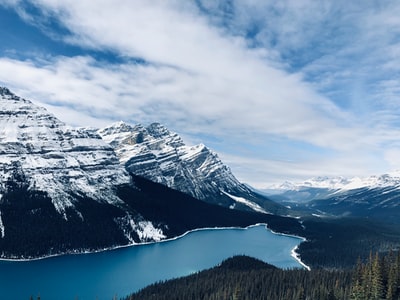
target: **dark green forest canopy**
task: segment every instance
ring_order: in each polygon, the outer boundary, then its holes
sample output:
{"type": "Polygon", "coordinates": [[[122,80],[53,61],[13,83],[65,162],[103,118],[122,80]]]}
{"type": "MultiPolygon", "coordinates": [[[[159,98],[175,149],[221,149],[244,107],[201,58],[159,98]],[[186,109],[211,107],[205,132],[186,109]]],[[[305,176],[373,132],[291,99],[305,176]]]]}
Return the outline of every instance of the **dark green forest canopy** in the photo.
{"type": "Polygon", "coordinates": [[[302,269],[296,269],[282,270],[256,259],[245,256],[236,256],[223,261],[219,266],[185,277],[154,284],[147,287],[129,296],[125,300],[140,299],[144,300],[151,299],[236,299],[275,299],[290,300],[307,299],[330,300],[364,300],[368,299],[375,300],[381,299],[394,300],[400,299],[400,253],[391,252],[384,256],[372,255],[364,262],[359,261],[355,268],[344,270],[337,270],[316,269],[309,271],[302,269]]]}
{"type": "Polygon", "coordinates": [[[349,299],[352,271],[338,271],[316,270],[308,271],[304,269],[297,269],[283,270],[256,259],[245,256],[235,256],[224,261],[218,266],[189,276],[152,285],[130,296],[125,300],[142,299],[246,299],[299,299],[303,296],[312,296],[307,299],[328,299],[329,295],[334,294],[340,299],[349,299]]]}

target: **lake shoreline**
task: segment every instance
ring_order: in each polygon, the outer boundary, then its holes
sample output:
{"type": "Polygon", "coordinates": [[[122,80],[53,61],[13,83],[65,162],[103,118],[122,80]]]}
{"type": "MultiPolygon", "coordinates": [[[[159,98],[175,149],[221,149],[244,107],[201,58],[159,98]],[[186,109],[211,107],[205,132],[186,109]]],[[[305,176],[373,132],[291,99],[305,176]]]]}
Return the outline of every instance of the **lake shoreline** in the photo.
{"type": "Polygon", "coordinates": [[[303,265],[292,255],[298,245],[302,242],[300,238],[272,232],[265,223],[241,227],[227,227],[197,228],[161,242],[151,242],[144,244],[135,244],[143,247],[134,247],[128,246],[114,247],[109,251],[102,251],[81,253],[90,255],[53,255],[54,259],[16,260],[0,261],[0,278],[3,295],[8,299],[23,299],[39,292],[43,299],[53,299],[68,300],[76,298],[105,300],[110,299],[115,295],[127,295],[156,282],[185,276],[217,266],[226,259],[240,255],[246,255],[260,260],[275,266],[283,270],[290,269],[296,269],[303,270],[303,265]],[[61,296],[60,291],[64,291],[61,296]]]}
{"type": "MultiPolygon", "coordinates": [[[[306,269],[309,271],[311,271],[311,267],[305,264],[301,259],[300,255],[297,251],[299,247],[300,246],[295,246],[291,251],[291,256],[301,265],[306,269]]],[[[303,237],[295,235],[282,233],[276,232],[271,229],[270,229],[267,227],[268,230],[274,234],[291,237],[301,239],[303,243],[304,242],[308,240],[307,239],[303,237]]]]}
{"type": "MultiPolygon", "coordinates": [[[[55,254],[46,255],[38,257],[28,258],[4,258],[0,257],[0,261],[13,262],[28,262],[41,260],[54,258],[62,256],[75,255],[83,255],[100,253],[108,251],[118,250],[119,249],[137,246],[142,246],[160,243],[164,243],[168,242],[175,241],[184,237],[191,233],[200,231],[219,230],[246,230],[254,227],[261,226],[265,226],[265,229],[273,234],[278,235],[290,237],[302,240],[303,242],[307,240],[304,237],[282,233],[276,232],[269,228],[267,223],[258,223],[244,227],[239,227],[235,226],[229,227],[212,227],[198,228],[191,230],[187,231],[180,235],[175,237],[169,238],[159,241],[155,241],[139,243],[133,243],[125,245],[112,246],[110,247],[94,250],[76,250],[55,254]]],[[[311,270],[311,268],[301,261],[299,254],[295,251],[298,249],[298,245],[291,250],[291,256],[302,266],[307,270],[311,270]]]]}

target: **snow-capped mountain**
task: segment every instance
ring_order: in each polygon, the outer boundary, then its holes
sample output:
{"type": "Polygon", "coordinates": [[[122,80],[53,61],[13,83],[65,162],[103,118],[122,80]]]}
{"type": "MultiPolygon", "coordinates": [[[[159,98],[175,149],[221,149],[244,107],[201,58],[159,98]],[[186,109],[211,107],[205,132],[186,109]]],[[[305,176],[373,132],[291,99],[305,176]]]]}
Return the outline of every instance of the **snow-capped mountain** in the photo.
{"type": "Polygon", "coordinates": [[[79,239],[87,237],[87,242],[75,243],[75,236],[68,237],[68,242],[54,252],[75,248],[105,247],[115,245],[166,238],[161,228],[157,228],[124,202],[117,194],[117,187],[131,184],[131,178],[119,161],[113,150],[99,135],[87,130],[70,128],[56,118],[45,109],[15,95],[6,88],[0,88],[0,248],[4,257],[12,253],[10,244],[25,241],[27,248],[35,235],[34,230],[42,231],[45,235],[52,236],[47,230],[55,231],[60,230],[59,235],[68,235],[73,232],[70,227],[82,232],[79,239]],[[103,217],[102,226],[108,226],[103,232],[96,231],[95,219],[103,217]],[[55,226],[51,229],[40,226],[41,221],[46,226],[55,226]],[[99,215],[95,217],[92,210],[98,209],[99,215]],[[96,244],[91,239],[97,239],[96,244]],[[110,239],[109,234],[115,237],[110,239]]]}
{"type": "MultiPolygon", "coordinates": [[[[177,236],[194,229],[208,227],[245,226],[257,223],[268,223],[271,218],[279,223],[298,222],[290,219],[271,215],[250,213],[208,204],[185,194],[129,173],[121,163],[113,148],[107,143],[92,129],[77,129],[68,127],[45,109],[13,94],[6,88],[0,88],[0,258],[30,258],[70,252],[91,251],[118,246],[160,240],[177,236]]],[[[134,142],[145,141],[154,139],[146,145],[165,157],[166,153],[158,148],[157,140],[158,136],[164,136],[163,141],[172,147],[180,147],[182,142],[176,135],[166,134],[165,129],[158,125],[151,125],[148,130],[151,134],[146,138],[147,131],[135,136],[134,142]]],[[[187,152],[184,156],[197,161],[187,152]]],[[[197,149],[192,151],[200,156],[201,151],[197,149]]],[[[131,156],[127,162],[136,161],[131,156]]],[[[124,153],[121,147],[119,154],[124,153]]],[[[162,164],[163,169],[168,165],[162,164]]],[[[245,200],[238,198],[239,202],[245,200]]]]}
{"type": "Polygon", "coordinates": [[[374,217],[385,221],[389,221],[397,223],[400,221],[398,217],[400,214],[400,172],[394,172],[377,176],[345,178],[346,177],[319,177],[307,180],[300,183],[294,183],[286,182],[281,185],[275,185],[264,191],[272,199],[286,205],[294,205],[304,207],[322,213],[338,216],[351,216],[374,217]]]}
{"type": "Polygon", "coordinates": [[[132,126],[123,122],[119,122],[97,131],[115,150],[121,161],[129,172],[159,183],[188,194],[198,199],[211,203],[233,208],[248,209],[260,212],[276,212],[283,208],[264,197],[253,192],[246,186],[238,181],[227,166],[220,160],[217,154],[202,144],[191,146],[186,145],[178,134],[170,131],[160,123],[154,123],[146,127],[139,125],[132,126]]]}

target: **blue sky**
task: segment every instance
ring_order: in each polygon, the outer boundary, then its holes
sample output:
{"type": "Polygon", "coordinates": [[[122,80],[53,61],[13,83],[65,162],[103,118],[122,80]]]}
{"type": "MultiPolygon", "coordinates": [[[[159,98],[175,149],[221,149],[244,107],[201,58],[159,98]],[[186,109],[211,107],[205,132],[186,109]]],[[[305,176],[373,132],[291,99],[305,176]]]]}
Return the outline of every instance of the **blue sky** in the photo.
{"type": "Polygon", "coordinates": [[[354,176],[378,174],[400,169],[400,97],[400,5],[399,1],[287,0],[278,1],[260,0],[190,0],[186,1],[84,0],[1,0],[0,5],[0,84],[46,108],[69,125],[102,127],[121,119],[131,124],[159,122],[182,135],[188,144],[203,143],[215,150],[239,179],[260,188],[287,180],[297,181],[316,176],[354,176]]]}

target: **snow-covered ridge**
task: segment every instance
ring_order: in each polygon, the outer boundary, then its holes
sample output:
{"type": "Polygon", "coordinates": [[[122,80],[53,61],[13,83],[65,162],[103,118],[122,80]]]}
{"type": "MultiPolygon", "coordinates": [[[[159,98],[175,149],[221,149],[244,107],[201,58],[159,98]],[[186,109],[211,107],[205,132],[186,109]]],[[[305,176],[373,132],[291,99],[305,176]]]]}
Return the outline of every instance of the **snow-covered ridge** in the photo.
{"type": "Polygon", "coordinates": [[[120,121],[98,131],[104,140],[113,146],[122,163],[124,163],[127,170],[135,174],[184,192],[202,200],[221,195],[221,190],[231,194],[237,192],[248,192],[247,188],[236,179],[228,167],[222,163],[217,154],[202,144],[191,146],[186,145],[180,136],[158,123],[154,123],[146,127],[140,124],[133,126],[120,121]]]}
{"type": "Polygon", "coordinates": [[[186,145],[181,137],[176,133],[169,130],[164,126],[158,123],[154,123],[147,126],[139,124],[133,126],[122,122],[118,122],[97,131],[102,137],[107,142],[114,148],[121,162],[129,172],[190,195],[198,199],[214,204],[237,209],[264,212],[283,213],[283,207],[254,191],[236,179],[228,166],[223,163],[216,153],[203,144],[191,145],[186,145]]]}

